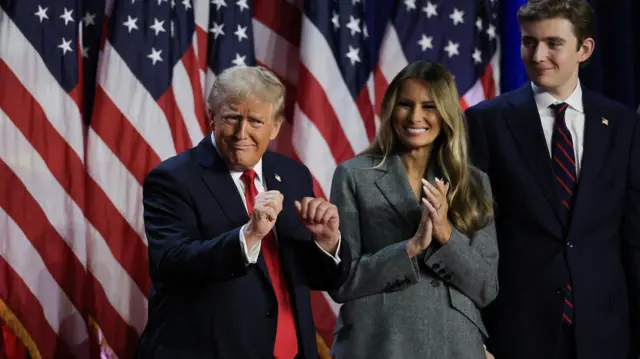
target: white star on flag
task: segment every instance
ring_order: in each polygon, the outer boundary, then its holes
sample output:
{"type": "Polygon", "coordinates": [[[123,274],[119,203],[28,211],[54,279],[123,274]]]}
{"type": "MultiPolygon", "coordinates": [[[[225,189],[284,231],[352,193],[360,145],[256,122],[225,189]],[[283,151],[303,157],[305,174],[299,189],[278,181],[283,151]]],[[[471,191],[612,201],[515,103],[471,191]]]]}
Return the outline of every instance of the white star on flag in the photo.
{"type": "Polygon", "coordinates": [[[450,40],[449,40],[447,45],[444,49],[448,54],[449,58],[451,58],[455,55],[459,55],[459,49],[458,51],[459,45],[459,43],[454,43],[450,40]]]}
{"type": "Polygon", "coordinates": [[[333,23],[335,31],[336,30],[338,30],[340,26],[339,21],[339,16],[334,10],[331,21],[333,23]]]}
{"type": "Polygon", "coordinates": [[[238,41],[241,42],[243,38],[248,39],[248,37],[246,33],[247,29],[247,26],[243,27],[239,25],[238,24],[237,30],[233,33],[238,37],[238,41]]]}
{"type": "Polygon", "coordinates": [[[354,36],[356,32],[357,33],[360,33],[361,31],[360,27],[359,26],[360,19],[354,18],[354,17],[350,15],[350,19],[348,24],[346,25],[351,31],[351,35],[354,36]]]}
{"type": "Polygon", "coordinates": [[[154,29],[156,37],[159,33],[160,32],[166,32],[166,31],[163,26],[164,20],[162,21],[158,21],[157,18],[154,18],[154,24],[149,28],[154,29]]]}
{"type": "Polygon", "coordinates": [[[224,24],[218,24],[215,22],[214,21],[213,26],[210,30],[214,35],[214,39],[218,39],[216,38],[220,35],[225,35],[224,31],[223,30],[224,24]]]}
{"type": "Polygon", "coordinates": [[[72,40],[66,41],[64,37],[62,39],[62,43],[56,47],[63,49],[63,55],[65,55],[67,51],[72,52],[71,45],[70,47],[72,40]]]}
{"type": "Polygon", "coordinates": [[[360,58],[359,57],[359,48],[353,48],[350,44],[349,46],[349,50],[345,57],[347,57],[351,60],[351,64],[354,65],[355,65],[356,62],[361,62],[360,58]]]}
{"type": "Polygon", "coordinates": [[[128,28],[129,34],[134,29],[138,30],[138,27],[136,23],[138,19],[136,18],[132,18],[129,15],[127,21],[123,23],[124,26],[128,28]]]}
{"type": "Polygon", "coordinates": [[[65,25],[68,25],[69,22],[75,22],[75,21],[72,16],[73,9],[71,10],[67,10],[66,6],[64,9],[64,14],[59,17],[65,20],[65,25]]]}
{"type": "Polygon", "coordinates": [[[247,4],[247,0],[238,0],[236,4],[239,6],[240,10],[240,12],[243,12],[244,9],[249,9],[249,6],[247,4]]]}
{"type": "Polygon", "coordinates": [[[473,58],[475,63],[482,63],[482,59],[481,52],[479,49],[475,48],[472,56],[473,58]]]}
{"type": "Polygon", "coordinates": [[[163,62],[161,61],[163,61],[161,57],[162,50],[156,50],[156,49],[152,47],[152,53],[146,56],[151,59],[153,61],[153,65],[155,65],[157,61],[163,62]]]}
{"type": "Polygon", "coordinates": [[[216,5],[216,10],[219,11],[222,6],[226,7],[227,5],[225,1],[223,0],[212,0],[211,3],[212,4],[216,5]]]}
{"type": "Polygon", "coordinates": [[[496,36],[496,30],[495,26],[491,24],[491,26],[490,24],[487,31],[486,31],[490,38],[491,39],[493,40],[496,36]]]}
{"type": "Polygon", "coordinates": [[[232,63],[236,66],[246,66],[245,62],[246,56],[241,56],[238,54],[236,54],[236,56],[234,60],[232,60],[232,63]]]}
{"type": "Polygon", "coordinates": [[[40,19],[41,24],[44,18],[49,19],[47,14],[46,13],[48,9],[48,7],[43,9],[39,4],[38,6],[38,10],[34,15],[38,16],[40,19]]]}
{"type": "Polygon", "coordinates": [[[448,17],[451,18],[453,20],[454,26],[459,24],[460,23],[464,23],[464,18],[463,20],[464,12],[465,11],[461,11],[456,8],[454,8],[454,12],[448,17]]]}
{"type": "Polygon", "coordinates": [[[423,53],[426,49],[433,49],[432,40],[433,42],[433,37],[422,34],[422,38],[418,41],[418,43],[422,48],[423,53]]]}
{"type": "Polygon", "coordinates": [[[85,27],[85,28],[90,26],[91,25],[95,25],[95,19],[96,15],[91,13],[87,12],[84,17],[83,19],[83,23],[85,27]]]}
{"type": "Polygon", "coordinates": [[[434,5],[431,1],[428,1],[426,6],[422,9],[426,14],[427,18],[431,18],[432,16],[436,16],[438,15],[437,10],[438,5],[434,5]]]}
{"type": "Polygon", "coordinates": [[[416,7],[415,1],[417,0],[405,0],[405,4],[407,11],[413,10],[417,8],[416,7]]]}

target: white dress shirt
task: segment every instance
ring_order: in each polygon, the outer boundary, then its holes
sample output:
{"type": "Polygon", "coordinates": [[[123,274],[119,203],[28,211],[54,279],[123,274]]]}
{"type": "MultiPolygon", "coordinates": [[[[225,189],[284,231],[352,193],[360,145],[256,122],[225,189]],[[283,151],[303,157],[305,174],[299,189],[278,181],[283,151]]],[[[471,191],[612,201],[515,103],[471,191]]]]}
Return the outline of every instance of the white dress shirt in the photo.
{"type": "MultiPolygon", "coordinates": [[[[239,238],[244,258],[246,264],[255,264],[259,256],[261,247],[261,239],[251,248],[247,248],[244,232],[245,225],[243,225],[239,233],[239,238]]],[[[244,182],[241,178],[243,172],[229,170],[230,174],[234,182],[242,199],[243,204],[248,213],[245,192],[245,186],[244,182]]],[[[266,191],[266,184],[263,184],[262,157],[253,169],[256,173],[254,183],[259,194],[266,191]]],[[[327,252],[314,241],[320,249],[334,260],[336,264],[339,264],[341,260],[339,256],[341,244],[341,239],[340,237],[335,256],[333,256],[327,252]]],[[[215,137],[211,133],[211,137],[214,148],[218,151],[215,140],[215,137]]],[[[272,233],[277,242],[277,235],[274,227],[272,233]]]]}
{"type": "Polygon", "coordinates": [[[576,168],[576,178],[578,178],[580,173],[583,151],[585,120],[585,116],[582,97],[582,90],[579,79],[577,86],[567,99],[564,101],[557,100],[550,94],[544,91],[532,83],[532,87],[546,142],[550,158],[552,155],[551,145],[555,116],[554,110],[548,106],[563,102],[569,105],[565,113],[565,121],[572,138],[574,149],[576,168]]]}

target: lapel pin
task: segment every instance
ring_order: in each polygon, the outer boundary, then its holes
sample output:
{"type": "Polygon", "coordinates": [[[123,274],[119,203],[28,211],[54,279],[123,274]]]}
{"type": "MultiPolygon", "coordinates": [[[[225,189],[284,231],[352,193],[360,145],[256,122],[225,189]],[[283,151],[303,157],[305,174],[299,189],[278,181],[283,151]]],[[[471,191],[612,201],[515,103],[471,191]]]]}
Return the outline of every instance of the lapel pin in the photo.
{"type": "Polygon", "coordinates": [[[607,125],[608,127],[609,122],[606,118],[602,118],[602,124],[607,125]]]}
{"type": "Polygon", "coordinates": [[[275,174],[275,179],[279,182],[281,182],[281,179],[279,175],[277,174],[275,174]]]}

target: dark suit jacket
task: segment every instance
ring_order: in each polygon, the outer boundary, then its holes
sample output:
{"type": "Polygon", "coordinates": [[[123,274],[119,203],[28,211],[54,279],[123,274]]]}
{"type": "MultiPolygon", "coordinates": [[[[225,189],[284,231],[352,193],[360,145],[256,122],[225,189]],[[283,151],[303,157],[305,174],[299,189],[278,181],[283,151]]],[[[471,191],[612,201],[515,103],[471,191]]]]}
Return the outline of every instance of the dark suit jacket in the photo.
{"type": "Polygon", "coordinates": [[[632,333],[630,326],[640,324],[638,309],[640,305],[640,120],[628,109],[583,88],[583,101],[586,118],[583,160],[572,217],[567,223],[561,220],[559,199],[554,182],[549,154],[530,83],[522,88],[482,103],[466,111],[473,163],[489,175],[497,208],[496,222],[500,255],[499,272],[500,291],[498,297],[486,310],[484,319],[489,332],[488,348],[499,359],[555,358],[554,350],[560,334],[564,295],[561,288],[571,277],[574,293],[575,319],[574,323],[578,358],[626,359],[633,343],[636,359],[640,335],[632,333]]]}
{"type": "MultiPolygon", "coordinates": [[[[277,304],[262,253],[256,265],[245,266],[239,239],[239,230],[248,220],[246,209],[226,166],[213,146],[210,136],[206,136],[198,146],[165,161],[151,171],[145,180],[143,197],[146,234],[148,239],[150,272],[153,287],[149,302],[149,318],[138,348],[138,358],[253,358],[258,359],[271,358],[275,339],[277,316],[277,304]]],[[[284,196],[283,208],[275,225],[282,262],[295,311],[299,343],[299,358],[317,358],[314,326],[311,311],[309,289],[330,290],[340,286],[350,270],[350,250],[346,241],[341,241],[340,266],[319,249],[296,215],[293,201],[313,194],[311,174],[305,166],[276,153],[268,152],[263,155],[263,171],[267,189],[280,191],[284,196]]]]}

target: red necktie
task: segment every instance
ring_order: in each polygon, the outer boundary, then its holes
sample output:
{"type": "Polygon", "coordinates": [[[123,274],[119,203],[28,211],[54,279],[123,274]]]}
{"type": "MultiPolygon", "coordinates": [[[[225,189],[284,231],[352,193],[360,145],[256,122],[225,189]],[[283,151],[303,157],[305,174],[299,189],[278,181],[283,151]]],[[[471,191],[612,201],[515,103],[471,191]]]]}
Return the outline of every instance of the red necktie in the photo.
{"type": "MultiPolygon", "coordinates": [[[[284,279],[277,245],[273,235],[270,233],[262,239],[261,246],[261,251],[266,263],[269,274],[278,303],[277,329],[274,350],[273,354],[276,359],[292,359],[296,356],[298,349],[296,326],[290,297],[286,283],[284,279]]],[[[244,172],[241,177],[245,185],[245,194],[248,212],[250,215],[253,209],[256,197],[258,193],[254,180],[256,175],[255,171],[250,169],[244,172]]]]}
{"type": "MultiPolygon", "coordinates": [[[[567,222],[571,213],[576,185],[576,168],[574,147],[571,135],[565,121],[565,113],[568,107],[567,103],[556,104],[551,106],[555,113],[555,118],[554,129],[552,135],[552,167],[555,177],[555,181],[567,222]]],[[[567,324],[572,324],[574,319],[573,294],[571,285],[568,283],[564,289],[565,297],[564,302],[563,319],[567,324]]]]}

